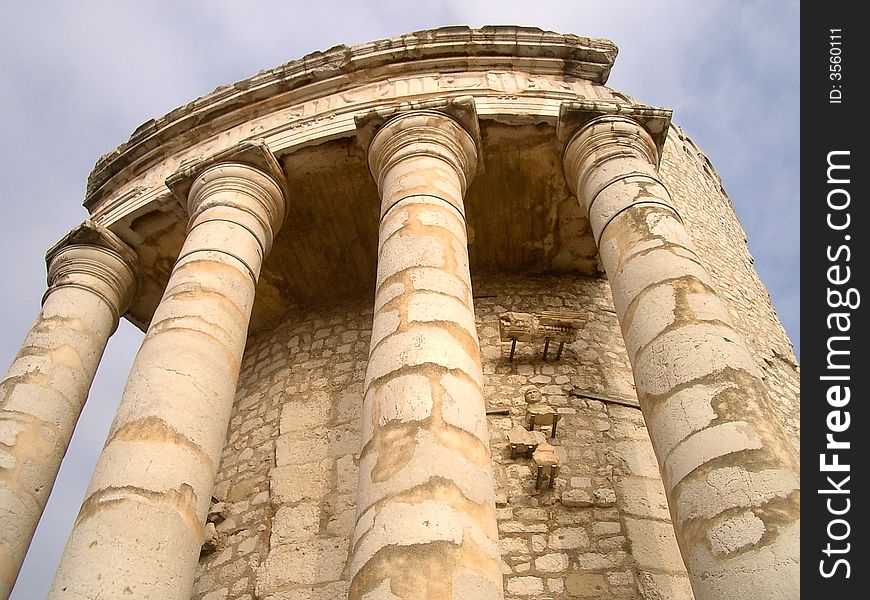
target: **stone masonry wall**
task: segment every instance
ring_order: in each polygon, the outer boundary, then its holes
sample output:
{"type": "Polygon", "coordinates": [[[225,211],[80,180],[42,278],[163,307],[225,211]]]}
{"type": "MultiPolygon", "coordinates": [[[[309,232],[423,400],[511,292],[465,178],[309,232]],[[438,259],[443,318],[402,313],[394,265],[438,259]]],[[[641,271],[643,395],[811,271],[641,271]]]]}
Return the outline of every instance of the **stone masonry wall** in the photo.
{"type": "MultiPolygon", "coordinates": [[[[495,275],[474,277],[477,326],[481,344],[488,410],[509,409],[489,417],[507,600],[523,598],[692,598],[674,538],[656,464],[639,409],[570,395],[573,389],[629,402],[635,399],[631,373],[605,280],[572,277],[495,275]],[[510,459],[507,432],[525,421],[524,391],[532,385],[562,414],[554,444],[563,465],[553,489],[536,492],[531,459],[510,459]],[[508,360],[509,345],[498,340],[498,315],[505,310],[534,311],[560,308],[588,311],[589,317],[577,343],[568,345],[558,362],[552,347],[548,361],[542,361],[542,347],[519,343],[513,363],[508,360]]],[[[348,592],[345,570],[353,526],[362,389],[371,325],[370,301],[358,305],[289,316],[286,321],[251,338],[241,376],[234,415],[215,493],[217,539],[203,556],[194,598],[210,600],[339,600],[348,592]]]]}
{"type": "Polygon", "coordinates": [[[291,315],[287,321],[250,338],[241,373],[233,415],[214,493],[223,514],[215,519],[217,536],[213,550],[203,551],[193,597],[209,600],[268,598],[303,598],[336,599],[346,597],[347,583],[342,575],[355,519],[355,497],[362,388],[371,330],[371,309],[366,303],[359,307],[334,309],[316,313],[291,315]]]}

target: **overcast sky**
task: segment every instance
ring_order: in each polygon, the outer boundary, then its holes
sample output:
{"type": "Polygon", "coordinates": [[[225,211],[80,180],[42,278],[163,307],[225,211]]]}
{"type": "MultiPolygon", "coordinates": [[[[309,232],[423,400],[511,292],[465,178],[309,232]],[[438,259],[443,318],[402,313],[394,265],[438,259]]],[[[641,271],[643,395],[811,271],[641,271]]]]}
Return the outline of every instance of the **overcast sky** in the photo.
{"type": "MultiPolygon", "coordinates": [[[[674,118],[708,155],[721,176],[747,233],[756,264],[795,346],[799,349],[799,4],[795,1],[665,1],[653,2],[604,0],[446,1],[309,2],[273,1],[60,1],[18,2],[0,0],[0,201],[3,223],[1,267],[4,292],[0,301],[0,369],[8,367],[35,316],[45,287],[44,251],[87,216],[81,205],[88,173],[99,156],[126,140],[138,125],[225,84],[250,77],[258,71],[340,43],[350,45],[443,25],[517,24],[535,26],[559,32],[612,39],[621,49],[608,84],[649,104],[674,108],[674,118]]],[[[125,321],[111,340],[59,478],[12,597],[19,600],[44,597],[112,417],[141,334],[125,321]]]]}

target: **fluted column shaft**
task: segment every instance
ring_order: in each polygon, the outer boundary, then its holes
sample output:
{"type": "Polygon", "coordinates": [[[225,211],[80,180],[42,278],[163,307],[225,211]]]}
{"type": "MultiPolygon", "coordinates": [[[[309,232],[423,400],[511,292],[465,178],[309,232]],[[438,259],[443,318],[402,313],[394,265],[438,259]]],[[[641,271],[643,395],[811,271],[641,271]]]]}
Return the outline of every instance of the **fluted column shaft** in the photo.
{"type": "Polygon", "coordinates": [[[395,116],[376,133],[369,150],[369,164],[378,184],[381,200],[376,290],[370,354],[366,376],[356,524],[350,568],[352,581],[349,598],[457,598],[494,599],[502,597],[493,485],[484,406],[481,361],[473,310],[463,196],[476,167],[476,150],[472,138],[456,121],[444,114],[422,110],[395,116]]]}
{"type": "Polygon", "coordinates": [[[203,539],[203,529],[232,406],[259,272],[284,215],[284,195],[275,178],[252,165],[220,161],[197,174],[188,196],[190,222],[187,237],[141,347],[135,359],[119,407],[49,593],[51,598],[116,598],[189,599],[203,539]]]}
{"type": "Polygon", "coordinates": [[[120,314],[125,312],[134,288],[133,255],[92,244],[71,243],[54,252],[49,261],[49,287],[44,297],[42,309],[0,386],[0,538],[0,599],[9,596],[53,486],[109,337],[116,329],[120,314]]]}
{"type": "Polygon", "coordinates": [[[764,380],[744,341],[732,325],[727,308],[715,291],[713,280],[701,262],[668,192],[656,173],[657,151],[651,138],[639,124],[624,116],[605,116],[590,121],[569,141],[565,155],[565,171],[571,186],[586,209],[608,278],[632,367],[641,407],[662,473],[676,534],[697,600],[746,598],[789,599],[799,596],[799,469],[796,456],[770,411],[764,380]]]}

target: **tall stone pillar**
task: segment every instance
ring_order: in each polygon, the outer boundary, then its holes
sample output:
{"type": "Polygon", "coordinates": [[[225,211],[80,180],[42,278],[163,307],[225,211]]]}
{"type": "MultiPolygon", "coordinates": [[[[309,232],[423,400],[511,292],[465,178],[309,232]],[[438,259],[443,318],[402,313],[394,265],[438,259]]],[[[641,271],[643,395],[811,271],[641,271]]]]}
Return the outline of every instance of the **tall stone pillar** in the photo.
{"type": "Polygon", "coordinates": [[[0,545],[0,599],[9,596],[28,548],[53,486],[109,337],[115,330],[135,290],[135,256],[117,237],[107,230],[85,223],[72,232],[48,253],[48,286],[41,311],[0,386],[0,545]]]}
{"type": "Polygon", "coordinates": [[[118,598],[189,599],[203,539],[203,529],[232,406],[258,277],[263,260],[284,217],[285,202],[280,167],[264,144],[245,143],[173,176],[168,184],[186,200],[190,215],[188,234],[133,366],[120,405],[50,590],[50,598],[118,598]]]}
{"type": "Polygon", "coordinates": [[[588,212],[631,361],[639,400],[664,481],[676,534],[697,600],[746,598],[791,599],[799,597],[799,466],[795,453],[776,423],[760,373],[745,343],[731,324],[728,310],[714,289],[712,278],[701,263],[668,191],[656,174],[657,150],[652,138],[638,122],[622,115],[594,117],[572,137],[565,152],[564,167],[572,189],[588,212]]]}
{"type": "Polygon", "coordinates": [[[473,309],[463,197],[477,164],[474,140],[451,116],[430,110],[419,110],[394,116],[377,132],[369,148],[369,165],[378,185],[381,201],[376,290],[369,360],[366,376],[356,524],[350,567],[352,579],[349,597],[354,600],[392,598],[472,598],[482,600],[502,597],[494,501],[494,492],[484,406],[481,361],[473,309]]]}

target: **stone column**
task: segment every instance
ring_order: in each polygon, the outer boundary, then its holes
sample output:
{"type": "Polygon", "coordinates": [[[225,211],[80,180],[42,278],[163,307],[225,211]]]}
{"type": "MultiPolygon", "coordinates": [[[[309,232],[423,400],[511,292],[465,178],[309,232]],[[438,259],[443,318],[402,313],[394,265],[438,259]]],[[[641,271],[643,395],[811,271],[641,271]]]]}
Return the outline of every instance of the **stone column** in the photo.
{"type": "Polygon", "coordinates": [[[581,128],[568,143],[563,163],[570,184],[588,214],[608,280],[633,369],[639,400],[664,481],[678,542],[697,600],[746,598],[791,599],[799,596],[799,467],[795,453],[776,423],[761,374],[746,345],[731,324],[727,308],[715,291],[713,280],[701,262],[667,190],[657,175],[657,148],[645,129],[629,117],[612,115],[597,117],[581,128]]]}
{"type": "Polygon", "coordinates": [[[204,525],[230,415],[260,268],[285,215],[280,167],[264,144],[246,143],[173,176],[168,184],[186,200],[190,215],[188,234],[133,366],[117,412],[48,596],[52,598],[118,598],[189,599],[202,542],[204,525]]]}
{"type": "Polygon", "coordinates": [[[72,232],[48,253],[48,289],[44,296],[42,309],[0,386],[0,545],[0,599],[9,596],[54,483],[109,337],[115,330],[135,290],[135,256],[117,237],[107,230],[85,223],[72,232]]]}
{"type": "Polygon", "coordinates": [[[429,110],[419,110],[394,116],[377,132],[369,148],[369,165],[378,185],[381,201],[376,289],[369,361],[366,375],[356,524],[350,567],[350,599],[437,598],[495,599],[502,597],[493,485],[484,406],[481,360],[473,310],[463,197],[477,164],[474,140],[458,122],[445,114],[429,110]]]}

